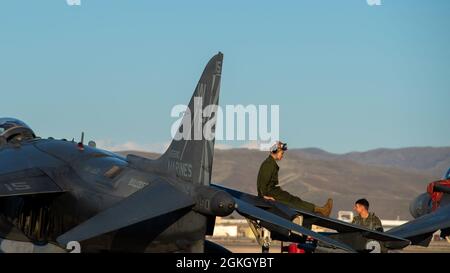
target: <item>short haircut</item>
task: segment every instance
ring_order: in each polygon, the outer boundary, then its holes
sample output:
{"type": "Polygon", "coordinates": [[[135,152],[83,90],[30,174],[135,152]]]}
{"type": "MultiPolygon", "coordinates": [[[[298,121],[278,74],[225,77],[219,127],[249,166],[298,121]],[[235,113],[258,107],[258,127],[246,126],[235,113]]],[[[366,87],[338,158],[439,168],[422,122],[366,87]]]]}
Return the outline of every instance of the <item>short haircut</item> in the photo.
{"type": "Polygon", "coordinates": [[[369,208],[369,202],[364,198],[358,200],[354,203],[357,204],[359,204],[363,206],[368,210],[369,208]]]}

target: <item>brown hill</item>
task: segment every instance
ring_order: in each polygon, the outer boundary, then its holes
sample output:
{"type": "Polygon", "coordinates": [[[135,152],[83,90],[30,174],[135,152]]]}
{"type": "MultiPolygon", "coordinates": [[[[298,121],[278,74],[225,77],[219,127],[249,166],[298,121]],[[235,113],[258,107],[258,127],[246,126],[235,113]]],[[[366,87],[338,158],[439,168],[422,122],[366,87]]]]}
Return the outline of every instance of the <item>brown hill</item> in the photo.
{"type": "Polygon", "coordinates": [[[360,163],[371,165],[394,167],[409,170],[415,170],[421,172],[427,172],[432,175],[437,177],[441,177],[445,171],[450,167],[450,147],[408,147],[410,148],[392,149],[386,149],[384,148],[372,150],[364,152],[353,152],[345,154],[337,154],[329,153],[318,148],[296,149],[292,150],[291,153],[301,154],[304,157],[312,159],[335,160],[351,160],[360,163]]]}

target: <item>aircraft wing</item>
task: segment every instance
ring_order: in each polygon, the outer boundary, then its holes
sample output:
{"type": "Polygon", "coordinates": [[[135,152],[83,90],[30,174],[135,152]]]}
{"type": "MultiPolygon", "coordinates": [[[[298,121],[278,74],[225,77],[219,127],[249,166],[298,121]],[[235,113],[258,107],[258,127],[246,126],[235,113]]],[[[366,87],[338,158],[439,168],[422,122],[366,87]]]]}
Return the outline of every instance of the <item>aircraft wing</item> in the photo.
{"type": "Polygon", "coordinates": [[[60,193],[65,192],[55,182],[55,181],[39,168],[33,168],[14,172],[0,174],[0,197],[37,194],[50,193],[60,193]]]}
{"type": "Polygon", "coordinates": [[[119,202],[110,208],[103,211],[58,237],[57,240],[58,243],[65,246],[69,241],[82,241],[113,231],[150,219],[172,212],[192,207],[195,203],[192,198],[180,191],[164,180],[155,180],[149,185],[137,192],[119,202]]]}
{"type": "Polygon", "coordinates": [[[304,222],[308,221],[308,223],[335,230],[340,233],[351,233],[358,234],[367,239],[371,239],[384,242],[392,248],[402,248],[409,245],[410,241],[401,236],[397,236],[396,234],[389,234],[368,229],[361,226],[352,224],[335,219],[333,219],[309,212],[293,209],[285,205],[275,201],[269,201],[259,197],[234,190],[221,186],[215,185],[211,185],[228,192],[234,197],[242,200],[262,209],[274,209],[278,214],[285,215],[288,219],[300,214],[304,216],[304,222]]]}
{"type": "Polygon", "coordinates": [[[428,246],[431,239],[432,234],[438,230],[449,229],[450,227],[450,205],[441,207],[432,213],[430,213],[422,216],[392,229],[387,232],[388,234],[405,238],[411,239],[412,244],[417,245],[428,246]]]}
{"type": "MultiPolygon", "coordinates": [[[[305,218],[308,223],[331,229],[335,230],[340,233],[351,233],[356,232],[361,233],[364,237],[368,239],[372,239],[378,241],[394,243],[399,247],[395,248],[402,248],[407,246],[411,243],[404,237],[395,235],[368,229],[362,226],[353,224],[339,220],[326,217],[320,215],[305,211],[301,210],[295,210],[298,212],[305,218]]],[[[286,206],[281,204],[277,204],[277,206],[286,206]]]]}
{"type": "Polygon", "coordinates": [[[325,235],[320,234],[302,226],[296,224],[288,220],[292,215],[289,214],[292,210],[283,215],[283,211],[277,211],[277,215],[267,210],[273,208],[273,205],[262,198],[220,186],[211,184],[211,186],[227,192],[234,197],[236,204],[236,211],[245,217],[254,220],[258,220],[283,229],[297,232],[304,235],[309,236],[330,246],[350,252],[356,252],[353,248],[343,243],[328,237],[325,235]]]}
{"type": "Polygon", "coordinates": [[[345,250],[349,252],[356,252],[353,248],[343,243],[305,228],[275,214],[268,212],[264,210],[237,198],[235,198],[236,204],[236,210],[244,216],[249,218],[263,221],[268,222],[281,228],[283,228],[300,233],[304,235],[309,236],[330,246],[339,248],[345,250]]]}

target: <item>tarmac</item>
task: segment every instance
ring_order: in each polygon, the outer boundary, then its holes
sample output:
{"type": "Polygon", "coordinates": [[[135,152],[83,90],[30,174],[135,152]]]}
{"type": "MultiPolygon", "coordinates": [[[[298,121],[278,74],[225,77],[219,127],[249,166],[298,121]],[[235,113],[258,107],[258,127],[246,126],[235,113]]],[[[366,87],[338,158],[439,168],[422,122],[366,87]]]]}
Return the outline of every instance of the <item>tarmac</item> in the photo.
{"type": "MultiPolygon", "coordinates": [[[[17,242],[6,240],[0,240],[0,253],[62,253],[67,251],[50,244],[42,246],[33,245],[29,243],[17,242]]],[[[223,246],[234,253],[261,253],[261,247],[253,240],[245,238],[237,239],[210,238],[210,240],[223,246]]],[[[405,249],[392,252],[405,253],[450,253],[450,243],[444,239],[439,241],[432,241],[428,247],[412,246],[406,247],[405,249]]],[[[277,241],[274,241],[270,249],[270,253],[281,253],[281,243],[277,241]]]]}
{"type": "MultiPolygon", "coordinates": [[[[223,246],[229,250],[234,253],[261,253],[261,248],[254,240],[248,239],[242,239],[232,240],[226,239],[214,238],[211,240],[223,246]]],[[[413,246],[409,246],[401,250],[391,252],[396,253],[450,253],[450,243],[445,240],[441,240],[439,241],[432,241],[428,247],[413,246]]],[[[281,252],[280,248],[281,246],[280,242],[272,242],[272,245],[270,249],[270,253],[279,253],[281,252]]]]}

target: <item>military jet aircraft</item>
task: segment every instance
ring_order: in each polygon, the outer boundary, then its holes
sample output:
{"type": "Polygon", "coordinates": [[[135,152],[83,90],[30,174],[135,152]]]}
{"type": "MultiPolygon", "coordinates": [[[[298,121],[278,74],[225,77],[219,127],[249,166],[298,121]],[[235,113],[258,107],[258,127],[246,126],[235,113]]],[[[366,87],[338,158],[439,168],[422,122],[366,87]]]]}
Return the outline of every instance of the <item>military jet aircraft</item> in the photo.
{"type": "Polygon", "coordinates": [[[440,236],[444,238],[450,235],[450,168],[441,180],[435,181],[428,184],[426,192],[420,195],[413,200],[410,205],[410,213],[415,219],[405,224],[387,231],[389,234],[409,239],[413,245],[428,246],[434,233],[439,230],[441,231],[440,236]]]}
{"type": "Polygon", "coordinates": [[[223,54],[219,52],[207,64],[202,74],[174,139],[165,153],[157,159],[153,160],[133,155],[123,156],[97,148],[93,141],[85,145],[83,134],[80,141],[38,137],[28,125],[18,119],[0,118],[0,238],[39,245],[52,245],[62,249],[79,242],[82,252],[218,252],[226,249],[205,239],[205,235],[212,235],[216,216],[229,216],[234,210],[247,217],[255,229],[268,228],[277,239],[306,244],[313,251],[321,245],[350,252],[367,251],[366,240],[382,241],[394,248],[403,248],[411,242],[405,237],[373,231],[357,226],[311,213],[295,210],[275,201],[270,201],[245,193],[211,184],[211,175],[214,153],[216,110],[218,105],[223,58],[223,54]],[[336,230],[336,234],[321,234],[312,231],[308,228],[312,223],[336,230]],[[202,134],[202,128],[209,128],[213,134],[208,136],[202,134]],[[302,225],[292,222],[299,214],[302,218],[302,225]],[[356,238],[364,243],[354,243],[356,238]]]}

